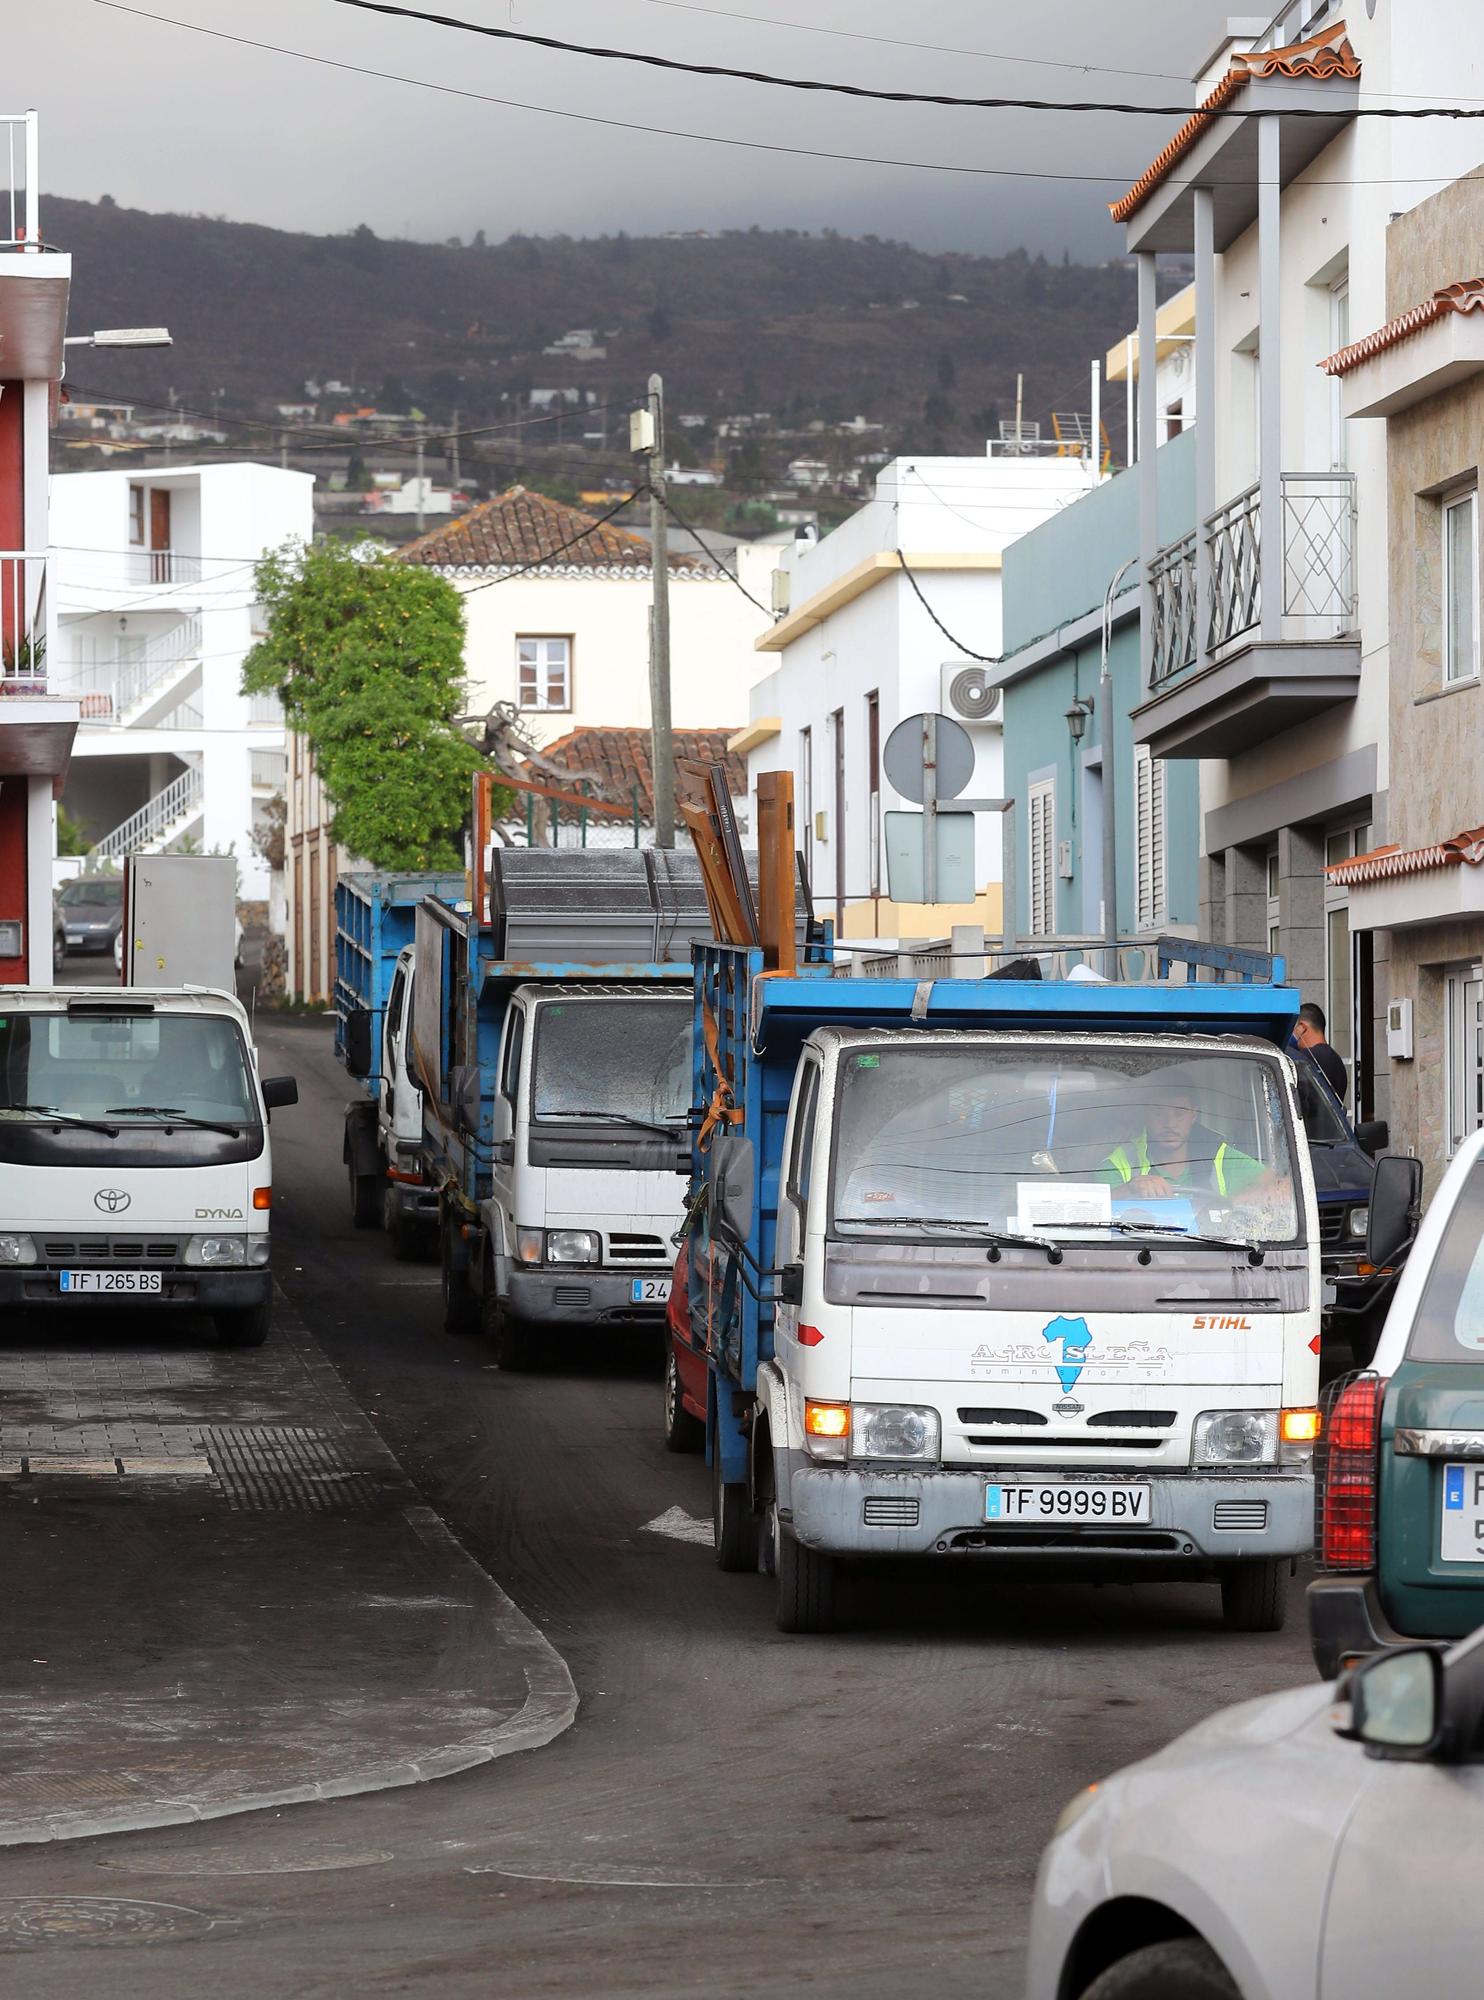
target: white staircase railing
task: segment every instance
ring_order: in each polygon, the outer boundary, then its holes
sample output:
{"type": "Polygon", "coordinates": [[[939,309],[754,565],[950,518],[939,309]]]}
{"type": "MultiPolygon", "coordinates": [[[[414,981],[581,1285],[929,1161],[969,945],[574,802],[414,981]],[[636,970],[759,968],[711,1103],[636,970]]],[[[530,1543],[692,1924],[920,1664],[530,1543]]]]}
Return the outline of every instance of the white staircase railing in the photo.
{"type": "Polygon", "coordinates": [[[128,853],[152,851],[167,838],[173,828],[186,821],[199,809],[204,791],[201,767],[191,765],[96,844],[90,852],[89,860],[116,860],[128,853]]]}
{"type": "Polygon", "coordinates": [[[200,618],[187,617],[131,655],[114,652],[77,661],[65,670],[65,692],[78,694],[84,701],[84,720],[118,722],[180,667],[200,656],[202,640],[200,618]]]}

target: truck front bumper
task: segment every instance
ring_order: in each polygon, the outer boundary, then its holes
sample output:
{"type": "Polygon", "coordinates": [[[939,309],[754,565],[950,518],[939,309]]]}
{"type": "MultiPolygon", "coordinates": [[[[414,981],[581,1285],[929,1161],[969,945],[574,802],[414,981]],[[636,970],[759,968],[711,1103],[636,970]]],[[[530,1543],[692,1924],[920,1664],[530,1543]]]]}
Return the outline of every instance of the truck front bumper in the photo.
{"type": "Polygon", "coordinates": [[[1334,1680],[1351,1661],[1390,1646],[1406,1643],[1406,1636],[1393,1629],[1383,1610],[1374,1574],[1326,1573],[1314,1579],[1308,1587],[1307,1598],[1312,1652],[1321,1678],[1334,1680]]]}
{"type": "Polygon", "coordinates": [[[1237,1477],[1128,1475],[1128,1483],[1150,1487],[1150,1517],[1146,1526],[1006,1525],[985,1518],[988,1485],[1060,1483],[1049,1468],[1043,1481],[1021,1468],[923,1469],[821,1466],[800,1453],[789,1453],[786,1519],[799,1542],[824,1552],[855,1555],[975,1555],[1122,1569],[1184,1570],[1207,1574],[1226,1561],[1293,1557],[1308,1552],[1313,1540],[1313,1484],[1308,1472],[1237,1477]]]}
{"type": "Polygon", "coordinates": [[[508,1309],[516,1320],[533,1325],[584,1326],[607,1324],[663,1327],[667,1307],[663,1301],[635,1302],[632,1296],[634,1280],[669,1278],[669,1272],[643,1271],[614,1272],[590,1266],[569,1266],[560,1270],[525,1267],[510,1264],[508,1309]]]}
{"type": "Polygon", "coordinates": [[[137,1311],[164,1308],[212,1311],[248,1308],[261,1304],[271,1296],[272,1278],[267,1266],[226,1269],[167,1268],[160,1271],[162,1282],[159,1292],[135,1293],[62,1293],[57,1269],[17,1267],[0,1270],[0,1308],[58,1309],[76,1313],[94,1309],[132,1309],[137,1311]]]}

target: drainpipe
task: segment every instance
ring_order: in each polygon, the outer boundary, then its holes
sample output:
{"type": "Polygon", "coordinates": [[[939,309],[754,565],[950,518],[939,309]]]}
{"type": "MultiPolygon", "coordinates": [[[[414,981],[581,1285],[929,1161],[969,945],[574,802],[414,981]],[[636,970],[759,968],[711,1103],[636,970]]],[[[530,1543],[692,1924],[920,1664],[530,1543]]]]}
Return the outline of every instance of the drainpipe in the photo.
{"type": "Polygon", "coordinates": [[[1138,556],[1126,560],[1113,575],[1106,590],[1103,608],[1098,693],[1099,728],[1102,753],[1102,784],[1101,793],[1103,926],[1105,949],[1104,976],[1111,980],[1117,978],[1117,899],[1114,718],[1114,708],[1109,658],[1114,599],[1127,573],[1138,565],[1138,556]]]}

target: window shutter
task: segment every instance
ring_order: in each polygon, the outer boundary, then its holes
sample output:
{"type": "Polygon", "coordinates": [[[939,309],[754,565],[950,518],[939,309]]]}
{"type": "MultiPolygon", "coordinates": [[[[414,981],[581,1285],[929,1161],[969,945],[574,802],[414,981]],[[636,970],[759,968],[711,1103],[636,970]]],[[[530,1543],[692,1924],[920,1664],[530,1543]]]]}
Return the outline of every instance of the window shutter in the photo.
{"type": "Polygon", "coordinates": [[[1166,847],[1165,768],[1163,761],[1152,759],[1146,744],[1135,747],[1136,874],[1136,926],[1141,932],[1159,926],[1166,918],[1166,847]]]}
{"type": "Polygon", "coordinates": [[[1054,787],[1052,781],[1041,781],[1028,787],[1030,918],[1029,928],[1031,936],[1048,936],[1054,932],[1054,848],[1055,832],[1054,787]]]}

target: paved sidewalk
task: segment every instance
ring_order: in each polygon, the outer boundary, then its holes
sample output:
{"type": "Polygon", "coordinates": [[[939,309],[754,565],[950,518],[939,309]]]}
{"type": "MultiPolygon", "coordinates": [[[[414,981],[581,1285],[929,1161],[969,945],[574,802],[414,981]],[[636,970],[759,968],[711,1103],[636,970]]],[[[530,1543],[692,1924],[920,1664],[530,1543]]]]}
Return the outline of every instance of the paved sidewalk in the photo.
{"type": "Polygon", "coordinates": [[[168,1345],[148,1317],[63,1327],[54,1316],[7,1330],[0,1363],[0,1846],[182,1822],[419,1782],[547,1742],[571,1722],[577,1697],[563,1661],[424,1504],[281,1293],[271,1342],[261,1351],[217,1350],[194,1324],[172,1321],[168,1345]]]}

